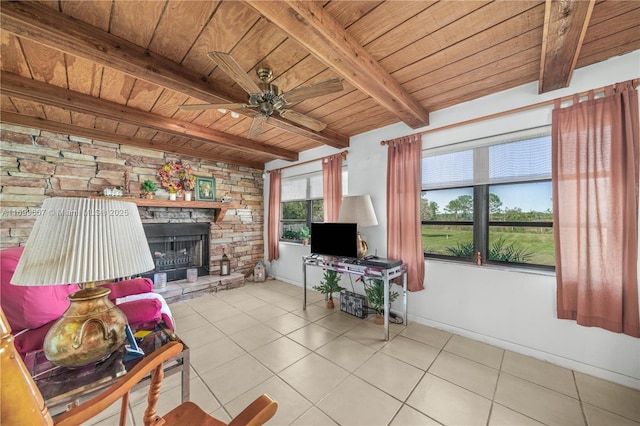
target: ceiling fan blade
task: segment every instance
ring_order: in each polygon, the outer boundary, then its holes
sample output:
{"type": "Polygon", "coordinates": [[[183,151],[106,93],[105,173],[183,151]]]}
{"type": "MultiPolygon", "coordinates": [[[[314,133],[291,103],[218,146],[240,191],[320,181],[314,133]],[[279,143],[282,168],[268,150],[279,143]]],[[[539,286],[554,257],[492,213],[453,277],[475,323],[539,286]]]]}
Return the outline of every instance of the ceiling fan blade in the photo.
{"type": "Polygon", "coordinates": [[[269,117],[259,113],[254,118],[252,122],[249,130],[246,136],[250,139],[254,139],[261,135],[264,129],[264,126],[268,118],[269,117]]]}
{"type": "Polygon", "coordinates": [[[307,99],[332,93],[341,91],[344,89],[342,81],[338,78],[334,78],[325,81],[310,85],[297,88],[290,91],[286,92],[281,96],[287,104],[298,102],[307,99]]]}
{"type": "Polygon", "coordinates": [[[255,81],[254,82],[241,67],[235,59],[228,54],[223,52],[214,52],[208,52],[208,56],[230,77],[249,94],[262,94],[262,91],[255,81]]]}
{"type": "Polygon", "coordinates": [[[221,104],[192,104],[180,105],[179,108],[185,110],[194,110],[215,109],[240,109],[249,107],[249,105],[242,103],[223,103],[221,104]]]}
{"type": "Polygon", "coordinates": [[[283,109],[278,111],[281,116],[293,122],[319,132],[325,129],[327,125],[320,121],[292,110],[288,109],[283,109]]]}

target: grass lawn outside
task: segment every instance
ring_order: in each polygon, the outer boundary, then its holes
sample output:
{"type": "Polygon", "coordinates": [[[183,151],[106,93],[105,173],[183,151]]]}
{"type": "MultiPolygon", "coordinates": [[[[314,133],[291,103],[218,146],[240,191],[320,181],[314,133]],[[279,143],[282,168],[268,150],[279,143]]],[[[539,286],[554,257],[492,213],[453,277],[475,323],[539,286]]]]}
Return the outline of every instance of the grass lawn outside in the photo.
{"type": "MultiPolygon", "coordinates": [[[[515,230],[503,227],[491,227],[489,242],[490,247],[502,237],[505,247],[513,244],[514,248],[523,250],[531,254],[526,263],[555,266],[555,257],[553,233],[552,228],[522,228],[515,230]]],[[[423,225],[422,230],[423,246],[425,253],[434,254],[451,255],[446,248],[473,243],[473,231],[472,226],[438,226],[438,227],[423,225]]]]}

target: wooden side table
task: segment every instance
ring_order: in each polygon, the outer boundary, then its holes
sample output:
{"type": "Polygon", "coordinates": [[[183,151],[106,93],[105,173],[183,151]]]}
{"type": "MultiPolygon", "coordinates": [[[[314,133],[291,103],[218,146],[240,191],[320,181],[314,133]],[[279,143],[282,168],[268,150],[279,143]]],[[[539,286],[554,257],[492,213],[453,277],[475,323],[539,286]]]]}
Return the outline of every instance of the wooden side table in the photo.
{"type": "MultiPolygon", "coordinates": [[[[104,361],[76,369],[70,369],[53,365],[46,358],[42,350],[28,353],[25,357],[25,363],[41,393],[50,412],[54,416],[94,396],[104,389],[117,381],[122,376],[132,369],[143,357],[124,361],[124,345],[104,361]]],[[[190,396],[190,359],[189,348],[168,328],[164,324],[160,324],[149,334],[144,337],[138,344],[145,354],[149,354],[170,341],[180,341],[184,347],[180,355],[164,364],[165,377],[181,372],[182,402],[188,401],[190,396]]],[[[133,390],[147,386],[150,376],[141,381],[133,390]]]]}

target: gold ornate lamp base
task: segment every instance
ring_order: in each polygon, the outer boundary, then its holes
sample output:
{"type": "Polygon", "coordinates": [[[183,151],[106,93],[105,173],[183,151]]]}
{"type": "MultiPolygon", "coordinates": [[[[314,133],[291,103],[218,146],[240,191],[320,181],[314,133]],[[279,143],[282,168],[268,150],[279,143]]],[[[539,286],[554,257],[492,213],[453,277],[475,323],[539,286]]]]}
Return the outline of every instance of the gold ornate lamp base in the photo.
{"type": "Polygon", "coordinates": [[[121,345],[126,339],[125,327],[127,323],[127,319],[123,312],[108,299],[109,289],[100,287],[94,287],[92,283],[89,287],[67,296],[71,303],[63,315],[52,327],[47,334],[44,341],[44,353],[48,360],[56,365],[71,368],[81,367],[105,359],[121,345]]]}
{"type": "Polygon", "coordinates": [[[366,242],[361,238],[361,234],[358,230],[357,239],[357,255],[359,259],[363,259],[366,255],[368,250],[368,246],[366,242]]]}

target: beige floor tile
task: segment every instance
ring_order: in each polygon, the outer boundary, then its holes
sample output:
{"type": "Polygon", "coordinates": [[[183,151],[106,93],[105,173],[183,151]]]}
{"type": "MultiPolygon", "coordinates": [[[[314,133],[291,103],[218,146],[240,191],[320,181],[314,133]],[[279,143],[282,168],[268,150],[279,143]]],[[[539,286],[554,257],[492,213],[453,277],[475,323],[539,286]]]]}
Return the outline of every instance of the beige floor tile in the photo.
{"type": "Polygon", "coordinates": [[[407,405],[403,405],[399,412],[389,425],[392,426],[436,426],[441,424],[439,423],[420,412],[407,405]]]}
{"type": "Polygon", "coordinates": [[[442,352],[437,358],[431,367],[428,371],[434,375],[489,399],[493,399],[499,374],[498,370],[486,366],[459,356],[446,352],[442,352]]]}
{"type": "Polygon", "coordinates": [[[407,404],[443,424],[448,425],[486,425],[490,413],[491,401],[467,390],[427,373],[407,400],[407,404]]]}
{"type": "Polygon", "coordinates": [[[611,425],[622,426],[640,426],[640,422],[636,422],[632,420],[591,405],[589,404],[583,404],[583,410],[589,426],[611,425]]]}
{"type": "Polygon", "coordinates": [[[202,327],[207,326],[212,324],[198,313],[194,313],[194,314],[179,318],[174,318],[174,327],[175,331],[178,335],[184,331],[185,332],[193,330],[202,327]]]}
{"type": "Polygon", "coordinates": [[[181,331],[178,335],[181,340],[186,343],[188,347],[192,349],[208,344],[225,337],[224,333],[214,326],[208,323],[206,325],[194,329],[181,331]]]}
{"type": "Polygon", "coordinates": [[[200,314],[208,321],[214,324],[219,321],[225,320],[242,313],[239,309],[225,303],[220,302],[216,304],[209,307],[203,307],[202,310],[199,310],[200,314]]]}
{"type": "Polygon", "coordinates": [[[372,426],[389,424],[402,405],[400,401],[373,387],[355,376],[350,376],[343,381],[316,405],[321,410],[340,425],[361,425],[372,426]]]}
{"type": "Polygon", "coordinates": [[[581,399],[589,404],[617,414],[640,423],[640,390],[630,388],[613,383],[588,375],[576,372],[575,376],[581,399]]]}
{"type": "MultiPolygon", "coordinates": [[[[220,408],[220,404],[204,383],[200,377],[190,379],[190,396],[189,400],[195,403],[207,413],[211,413],[220,408]]],[[[177,406],[181,401],[180,396],[175,402],[177,406]]]]}
{"type": "Polygon", "coordinates": [[[218,321],[215,321],[214,324],[220,330],[227,335],[231,335],[243,330],[256,326],[260,324],[260,322],[254,318],[242,312],[241,314],[228,317],[218,321]]]}
{"type": "Polygon", "coordinates": [[[449,352],[482,364],[495,369],[500,369],[504,352],[504,350],[496,347],[461,336],[453,335],[444,348],[445,351],[449,352]]]}
{"type": "Polygon", "coordinates": [[[583,425],[584,421],[579,401],[563,394],[508,374],[501,373],[494,401],[504,406],[548,425],[583,425]]]}
{"type": "Polygon", "coordinates": [[[572,371],[534,358],[509,351],[505,351],[502,367],[502,371],[572,397],[578,398],[577,391],[572,371]]]}
{"type": "Polygon", "coordinates": [[[413,323],[411,323],[399,334],[405,337],[433,346],[440,349],[443,348],[448,341],[452,336],[453,334],[424,325],[413,323]]]}
{"type": "Polygon", "coordinates": [[[245,354],[245,350],[227,337],[225,337],[216,341],[190,350],[190,363],[197,373],[201,375],[245,354]]]}
{"type": "Polygon", "coordinates": [[[352,372],[370,358],[375,352],[373,349],[344,336],[339,336],[318,349],[316,352],[326,358],[348,371],[352,372]]]}
{"type": "Polygon", "coordinates": [[[424,371],[410,365],[387,355],[379,352],[374,355],[355,371],[354,374],[369,383],[386,392],[401,401],[405,401],[418,382],[424,376],[424,371]]]}
{"type": "Polygon", "coordinates": [[[257,325],[230,335],[229,337],[244,349],[249,352],[267,344],[281,337],[282,335],[276,331],[262,324],[257,325]]]}
{"type": "Polygon", "coordinates": [[[333,310],[330,310],[324,307],[320,307],[314,304],[308,304],[306,309],[303,310],[301,304],[299,309],[292,311],[292,313],[301,317],[302,318],[311,322],[314,322],[324,317],[333,313],[333,310]]]}
{"type": "MultiPolygon", "coordinates": [[[[388,343],[384,340],[385,336],[383,327],[372,323],[363,322],[363,323],[345,333],[344,336],[348,337],[375,350],[379,350],[388,343]]],[[[390,340],[395,336],[390,331],[390,340]]]]}
{"type": "Polygon", "coordinates": [[[387,343],[380,351],[384,353],[412,365],[425,371],[429,368],[440,352],[440,350],[432,346],[398,335],[387,343]]]}
{"type": "Polygon", "coordinates": [[[275,301],[269,301],[274,305],[283,309],[289,312],[292,312],[301,309],[303,304],[301,300],[295,297],[286,296],[284,297],[280,297],[275,301]]]}
{"type": "Polygon", "coordinates": [[[524,426],[542,426],[543,424],[531,418],[498,404],[494,404],[492,408],[491,415],[489,421],[489,426],[511,426],[515,425],[524,426]]]}
{"type": "Polygon", "coordinates": [[[261,299],[251,296],[247,294],[244,294],[244,299],[230,304],[236,308],[244,312],[249,312],[262,307],[269,306],[269,303],[261,299]]]}
{"type": "Polygon", "coordinates": [[[291,313],[285,313],[287,314],[265,321],[265,324],[270,327],[284,335],[286,335],[307,325],[311,323],[310,322],[298,316],[291,313]]]}
{"type": "Polygon", "coordinates": [[[184,301],[180,301],[169,304],[169,308],[174,319],[176,319],[187,316],[195,314],[197,312],[193,308],[184,301]]]}
{"type": "Polygon", "coordinates": [[[339,334],[342,334],[350,330],[359,325],[362,321],[361,319],[342,313],[338,309],[338,311],[319,320],[315,323],[321,326],[331,330],[339,334]]]}
{"type": "Polygon", "coordinates": [[[237,398],[233,401],[226,405],[227,410],[235,416],[261,394],[267,394],[278,403],[278,408],[276,414],[267,424],[272,426],[281,425],[288,425],[313,406],[312,404],[296,391],[277,376],[274,376],[237,398]]]}
{"type": "Polygon", "coordinates": [[[246,354],[199,376],[211,390],[220,403],[226,404],[269,378],[273,375],[269,370],[248,354],[246,354]]]}
{"type": "Polygon", "coordinates": [[[247,314],[259,321],[263,323],[269,320],[279,317],[288,313],[287,311],[279,307],[269,303],[255,309],[247,311],[247,314]]]}
{"type": "Polygon", "coordinates": [[[303,346],[285,336],[278,339],[256,349],[251,352],[252,355],[273,372],[279,373],[285,368],[289,366],[311,353],[311,351],[303,346]]]}
{"type": "Polygon", "coordinates": [[[315,404],[350,374],[348,372],[330,361],[314,353],[312,353],[280,372],[279,375],[286,383],[299,392],[306,398],[315,404]]]}
{"type": "Polygon", "coordinates": [[[338,424],[317,408],[313,406],[291,424],[293,426],[333,426],[338,424]]]}
{"type": "Polygon", "coordinates": [[[338,337],[338,334],[323,327],[321,327],[315,324],[311,324],[288,334],[288,337],[295,341],[312,350],[315,350],[332,340],[338,337]]]}

